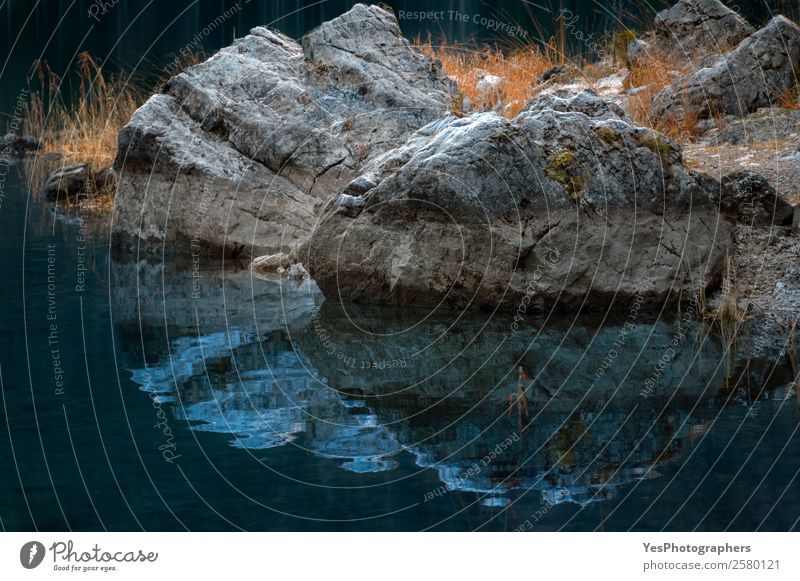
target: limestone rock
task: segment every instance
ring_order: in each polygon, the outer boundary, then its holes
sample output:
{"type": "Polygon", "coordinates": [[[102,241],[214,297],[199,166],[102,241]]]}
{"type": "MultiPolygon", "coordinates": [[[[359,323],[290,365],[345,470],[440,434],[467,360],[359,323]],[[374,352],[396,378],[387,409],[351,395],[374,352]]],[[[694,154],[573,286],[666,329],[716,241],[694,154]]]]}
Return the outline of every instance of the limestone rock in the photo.
{"type": "MultiPolygon", "coordinates": [[[[558,304],[564,307],[598,309],[643,294],[648,305],[695,296],[700,289],[717,284],[731,231],[711,202],[720,184],[685,169],[679,147],[662,135],[619,119],[531,105],[511,121],[492,113],[435,121],[414,134],[406,144],[372,162],[342,194],[359,200],[331,201],[311,239],[300,250],[301,259],[327,298],[333,301],[495,307],[513,309],[558,304]]],[[[592,100],[591,95],[573,99],[574,104],[592,100]]]]}
{"type": "Polygon", "coordinates": [[[655,49],[674,53],[684,58],[692,58],[713,52],[722,52],[735,46],[754,32],[753,27],[739,15],[718,0],[681,0],[670,8],[659,12],[655,18],[655,49]]]}
{"type": "Polygon", "coordinates": [[[357,4],[350,11],[310,32],[300,43],[262,26],[197,66],[191,67],[169,81],[163,93],[153,96],[140,108],[120,134],[118,156],[114,166],[120,177],[112,238],[116,248],[125,248],[141,241],[175,254],[188,253],[193,242],[229,255],[254,256],[287,252],[306,239],[325,200],[355,178],[363,164],[404,141],[412,132],[446,113],[456,94],[454,83],[441,72],[439,64],[424,55],[402,36],[395,16],[380,7],[357,4]]]}
{"type": "Polygon", "coordinates": [[[747,224],[763,227],[780,226],[791,226],[794,214],[794,208],[761,175],[751,172],[739,172],[723,177],[721,181],[723,188],[720,202],[723,210],[737,215],[738,218],[747,224]]]}
{"type": "Polygon", "coordinates": [[[250,264],[250,269],[254,271],[263,272],[275,272],[287,268],[291,263],[290,257],[284,253],[279,253],[277,254],[262,256],[255,258],[250,264]]]}
{"type": "Polygon", "coordinates": [[[712,64],[678,80],[666,89],[654,97],[654,111],[657,116],[683,117],[687,114],[700,119],[721,115],[745,116],[761,107],[773,106],[788,91],[793,89],[797,82],[797,73],[800,69],[800,27],[783,16],[776,16],[763,28],[744,41],[735,49],[723,55],[712,64]]]}
{"type": "Polygon", "coordinates": [[[761,108],[754,113],[743,118],[735,120],[727,125],[715,135],[715,142],[738,145],[762,141],[791,141],[800,143],[800,110],[774,107],[761,108]]]}

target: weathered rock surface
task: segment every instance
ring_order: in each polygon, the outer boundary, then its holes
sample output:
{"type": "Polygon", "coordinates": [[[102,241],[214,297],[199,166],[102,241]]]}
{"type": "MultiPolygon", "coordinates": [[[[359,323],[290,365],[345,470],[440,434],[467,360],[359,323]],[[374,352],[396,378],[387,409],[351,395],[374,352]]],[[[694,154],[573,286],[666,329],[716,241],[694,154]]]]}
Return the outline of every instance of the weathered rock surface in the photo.
{"type": "Polygon", "coordinates": [[[260,27],[207,60],[170,80],[163,94],[152,96],[121,132],[115,168],[120,176],[113,235],[117,248],[148,241],[175,253],[189,253],[192,240],[226,253],[253,256],[291,250],[306,238],[324,201],[353,178],[363,164],[402,142],[415,130],[446,113],[456,93],[454,83],[445,77],[435,62],[410,45],[402,35],[394,15],[378,7],[360,5],[309,33],[300,44],[277,32],[260,27]]]}
{"type": "Polygon", "coordinates": [[[511,308],[532,304],[600,308],[617,299],[627,301],[641,292],[649,304],[689,297],[717,282],[731,232],[714,205],[714,182],[684,169],[680,149],[663,135],[628,123],[616,115],[602,117],[599,97],[588,94],[568,100],[534,102],[511,121],[492,113],[436,121],[418,131],[404,145],[374,161],[328,207],[312,237],[300,251],[302,261],[329,300],[466,305],[511,308]],[[556,102],[561,111],[546,106],[556,102]]]}
{"type": "Polygon", "coordinates": [[[737,145],[742,144],[747,144],[760,141],[790,141],[800,143],[800,109],[789,109],[774,107],[763,108],[748,116],[725,125],[725,127],[715,135],[713,141],[717,142],[737,145]]]}
{"type": "Polygon", "coordinates": [[[569,112],[582,113],[592,118],[615,118],[633,124],[632,120],[621,106],[612,101],[602,98],[589,88],[578,93],[571,93],[563,91],[537,96],[526,104],[523,111],[540,111],[546,109],[551,109],[557,112],[569,112]]]}
{"type": "Polygon", "coordinates": [[[693,58],[713,52],[721,52],[733,47],[753,33],[755,29],[740,16],[718,0],[681,0],[671,7],[658,13],[654,21],[655,30],[654,49],[674,53],[679,56],[693,58]]]}
{"type": "Polygon", "coordinates": [[[723,55],[712,64],[678,80],[669,87],[654,97],[654,111],[657,116],[682,117],[688,113],[702,119],[717,115],[745,116],[761,107],[773,106],[788,91],[793,90],[796,85],[800,68],[800,26],[782,16],[776,16],[763,28],[742,42],[733,50],[723,55]]]}
{"type": "Polygon", "coordinates": [[[719,205],[724,211],[732,213],[747,224],[763,227],[780,226],[791,226],[794,214],[794,208],[768,182],[765,178],[758,174],[746,171],[728,175],[722,178],[721,182],[723,187],[719,205]]]}

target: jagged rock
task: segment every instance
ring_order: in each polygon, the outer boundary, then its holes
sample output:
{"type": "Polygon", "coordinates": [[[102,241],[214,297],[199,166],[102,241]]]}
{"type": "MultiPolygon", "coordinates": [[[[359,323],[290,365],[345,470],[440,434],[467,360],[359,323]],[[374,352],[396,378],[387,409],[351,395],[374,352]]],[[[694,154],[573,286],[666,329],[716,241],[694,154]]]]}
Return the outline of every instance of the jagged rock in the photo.
{"type": "Polygon", "coordinates": [[[499,76],[488,74],[480,74],[475,87],[479,94],[484,95],[493,95],[499,92],[506,83],[506,79],[499,76]]]}
{"type": "Polygon", "coordinates": [[[786,200],[759,174],[745,171],[724,176],[721,181],[723,187],[720,200],[720,206],[724,211],[736,215],[738,219],[755,226],[765,227],[778,226],[788,226],[792,224],[794,209],[790,203],[786,200]]]}
{"type": "Polygon", "coordinates": [[[654,111],[656,116],[682,118],[689,114],[700,119],[718,115],[731,115],[742,117],[760,108],[774,105],[782,95],[794,88],[797,82],[797,72],[800,68],[800,27],[783,16],[776,16],[763,28],[744,41],[736,48],[717,59],[715,63],[678,80],[669,87],[654,97],[654,111]]]}
{"type": "Polygon", "coordinates": [[[587,89],[576,94],[564,91],[538,96],[527,103],[523,111],[539,111],[550,109],[560,112],[572,112],[583,113],[592,118],[616,118],[632,124],[633,122],[622,107],[611,101],[601,97],[591,90],[587,89]]]}
{"type": "Polygon", "coordinates": [[[752,114],[727,124],[715,137],[715,141],[722,143],[735,144],[747,144],[759,141],[770,141],[775,140],[800,142],[800,110],[771,107],[763,108],[752,114]]]}
{"type": "Polygon", "coordinates": [[[91,167],[88,163],[83,163],[63,167],[52,173],[48,178],[43,188],[43,192],[49,198],[54,200],[61,199],[71,199],[80,196],[91,196],[95,194],[94,182],[91,167]]]}
{"type": "MultiPolygon", "coordinates": [[[[492,113],[435,121],[414,134],[407,143],[370,164],[356,185],[346,188],[343,194],[363,199],[361,204],[348,203],[345,211],[336,199],[330,203],[311,239],[300,249],[303,262],[329,301],[469,305],[514,309],[529,304],[600,308],[617,299],[625,302],[641,291],[649,304],[695,296],[700,287],[716,285],[730,237],[729,229],[710,202],[714,182],[684,169],[680,148],[662,135],[614,117],[591,117],[582,112],[541,109],[532,104],[511,121],[492,113]],[[377,184],[364,192],[364,184],[377,184]]],[[[571,100],[580,104],[595,98],[591,95],[571,100]]]]}
{"type": "Polygon", "coordinates": [[[753,27],[745,20],[718,0],[681,0],[670,8],[657,13],[654,21],[655,31],[655,39],[654,43],[656,50],[672,52],[681,57],[693,58],[714,52],[722,52],[735,46],[754,32],[753,27]]]}
{"type": "Polygon", "coordinates": [[[394,15],[376,6],[355,5],[350,11],[310,32],[300,44],[279,33],[260,27],[199,65],[189,68],[168,82],[164,93],[153,96],[139,109],[121,133],[115,168],[120,175],[112,240],[118,249],[139,241],[157,243],[173,253],[188,253],[194,241],[229,254],[248,257],[289,251],[307,237],[325,200],[353,179],[363,164],[401,143],[415,130],[446,113],[457,93],[453,82],[441,72],[440,66],[404,39],[394,15]]]}

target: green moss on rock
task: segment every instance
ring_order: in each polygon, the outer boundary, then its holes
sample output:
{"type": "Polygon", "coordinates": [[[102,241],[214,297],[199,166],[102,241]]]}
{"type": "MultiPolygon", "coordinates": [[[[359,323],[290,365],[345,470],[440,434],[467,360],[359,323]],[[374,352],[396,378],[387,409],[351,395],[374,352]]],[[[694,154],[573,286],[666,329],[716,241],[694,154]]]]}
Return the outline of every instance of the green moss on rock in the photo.
{"type": "Polygon", "coordinates": [[[578,161],[574,151],[570,149],[562,149],[551,158],[546,167],[546,173],[552,179],[562,184],[566,190],[574,199],[578,199],[586,181],[584,177],[580,175],[578,161]]]}
{"type": "Polygon", "coordinates": [[[670,166],[672,162],[671,161],[672,147],[665,137],[657,133],[647,133],[645,134],[637,134],[636,139],[637,146],[648,148],[659,157],[663,165],[670,166]]]}
{"type": "Polygon", "coordinates": [[[622,138],[621,134],[612,128],[607,126],[601,126],[594,129],[598,137],[605,142],[611,144],[617,142],[619,142],[622,138]]]}
{"type": "Polygon", "coordinates": [[[627,59],[627,49],[629,44],[638,38],[638,32],[634,29],[627,29],[615,33],[612,38],[612,44],[614,60],[615,63],[625,63],[627,59]]]}

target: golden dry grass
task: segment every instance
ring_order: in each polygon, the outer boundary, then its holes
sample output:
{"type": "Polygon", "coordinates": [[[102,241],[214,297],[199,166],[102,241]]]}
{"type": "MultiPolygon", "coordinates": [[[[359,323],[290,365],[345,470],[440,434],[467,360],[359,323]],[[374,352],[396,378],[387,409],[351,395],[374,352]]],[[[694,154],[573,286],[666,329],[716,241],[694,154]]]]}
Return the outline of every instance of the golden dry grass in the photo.
{"type": "Polygon", "coordinates": [[[424,53],[440,61],[446,75],[456,81],[459,91],[468,98],[476,110],[491,110],[498,101],[507,106],[500,112],[507,117],[513,117],[523,108],[526,102],[540,90],[543,84],[537,80],[540,75],[551,67],[563,63],[563,58],[552,43],[542,49],[534,45],[517,48],[507,54],[499,49],[487,46],[476,49],[469,49],[463,46],[442,44],[434,46],[429,38],[425,43],[417,41],[424,53]],[[487,92],[480,90],[479,83],[485,75],[492,75],[504,79],[496,91],[487,92]]]}
{"type": "Polygon", "coordinates": [[[25,124],[25,134],[36,136],[42,142],[45,152],[58,152],[70,159],[91,164],[95,169],[110,165],[116,153],[118,134],[144,99],[141,91],[127,81],[127,76],[105,76],[98,62],[85,52],[77,58],[74,70],[67,73],[78,85],[74,91],[71,85],[49,68],[46,63],[37,63],[35,67],[39,79],[40,89],[32,92],[28,115],[25,124]]]}
{"type": "Polygon", "coordinates": [[[695,128],[699,120],[696,114],[686,111],[681,118],[659,116],[654,113],[653,106],[653,97],[675,81],[675,73],[686,74],[692,66],[687,63],[680,63],[674,58],[659,54],[649,54],[642,58],[631,68],[630,73],[625,82],[625,88],[643,88],[640,92],[630,97],[628,111],[632,118],[641,125],[653,128],[678,141],[687,141],[697,137],[695,128]]]}
{"type": "Polygon", "coordinates": [[[728,346],[732,345],[741,331],[741,327],[747,316],[746,311],[740,308],[739,301],[742,296],[736,277],[735,267],[731,255],[726,256],[725,270],[717,307],[709,310],[702,301],[701,314],[705,320],[714,323],[719,331],[723,342],[728,346]]]}
{"type": "Polygon", "coordinates": [[[792,88],[781,93],[778,99],[778,106],[782,108],[800,110],[800,82],[792,88]]]}

